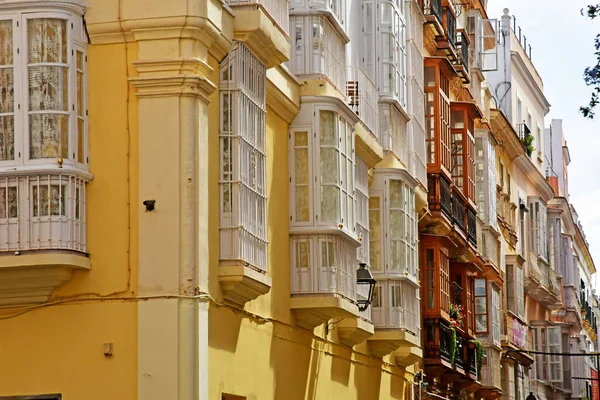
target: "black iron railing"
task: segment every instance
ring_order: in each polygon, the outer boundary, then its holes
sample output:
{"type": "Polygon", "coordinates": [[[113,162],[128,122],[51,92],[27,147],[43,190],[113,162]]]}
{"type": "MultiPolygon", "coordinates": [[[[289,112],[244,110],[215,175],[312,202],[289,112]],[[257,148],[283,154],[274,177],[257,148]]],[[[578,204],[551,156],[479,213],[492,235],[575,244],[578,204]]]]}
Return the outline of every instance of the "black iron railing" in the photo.
{"type": "Polygon", "coordinates": [[[475,346],[473,345],[469,346],[467,346],[467,356],[468,370],[469,374],[474,375],[472,376],[477,376],[477,364],[476,360],[477,350],[475,346]]]}
{"type": "Polygon", "coordinates": [[[457,226],[465,233],[467,232],[465,224],[466,222],[466,214],[465,216],[466,209],[464,204],[460,198],[456,196],[452,196],[452,218],[455,225],[457,226]]]}
{"type": "Polygon", "coordinates": [[[456,50],[456,22],[455,18],[450,9],[445,9],[446,25],[446,33],[449,43],[452,48],[456,50]]]}
{"type": "Polygon", "coordinates": [[[475,246],[477,246],[477,216],[476,214],[473,210],[469,209],[467,211],[467,232],[468,240],[475,246]]]}
{"type": "Polygon", "coordinates": [[[440,177],[440,204],[442,213],[448,217],[448,219],[452,220],[452,199],[450,187],[449,183],[444,179],[440,177]]]}
{"type": "Polygon", "coordinates": [[[424,0],[424,4],[423,8],[425,16],[426,15],[431,15],[435,16],[441,26],[442,24],[442,1],[440,0],[424,0]]]}
{"type": "Polygon", "coordinates": [[[454,359],[454,364],[455,366],[464,370],[465,366],[464,353],[464,345],[463,338],[459,335],[457,333],[456,340],[456,353],[454,359]]]}
{"type": "Polygon", "coordinates": [[[463,31],[458,33],[458,43],[459,51],[460,63],[468,73],[469,69],[469,46],[467,40],[467,34],[463,31]]]}
{"type": "Polygon", "coordinates": [[[451,341],[451,335],[450,328],[445,323],[435,319],[430,320],[425,320],[424,325],[426,338],[425,351],[425,357],[432,358],[440,358],[450,363],[451,341]]]}

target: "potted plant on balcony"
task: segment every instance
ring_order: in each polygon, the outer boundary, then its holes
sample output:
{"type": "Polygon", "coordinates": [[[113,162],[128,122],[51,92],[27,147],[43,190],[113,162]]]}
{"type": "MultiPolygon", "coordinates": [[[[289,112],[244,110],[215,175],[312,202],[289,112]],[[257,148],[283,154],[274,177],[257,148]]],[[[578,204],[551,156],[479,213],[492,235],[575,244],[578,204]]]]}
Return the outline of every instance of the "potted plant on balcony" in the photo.
{"type": "Polygon", "coordinates": [[[476,353],[477,377],[479,381],[481,378],[481,371],[483,363],[483,361],[485,356],[482,343],[478,340],[470,340],[469,342],[469,346],[475,347],[476,353]]]}
{"type": "Polygon", "coordinates": [[[452,302],[450,302],[450,311],[451,325],[453,326],[457,326],[461,328],[463,328],[463,309],[462,305],[456,304],[452,302]]]}
{"type": "Polygon", "coordinates": [[[456,354],[457,348],[456,337],[457,339],[456,331],[454,328],[450,328],[450,340],[449,359],[451,364],[454,365],[454,361],[456,354]]]}
{"type": "Polygon", "coordinates": [[[531,157],[535,149],[533,146],[533,143],[534,139],[533,135],[526,133],[521,139],[521,140],[523,144],[526,149],[526,154],[527,152],[528,157],[531,157]]]}

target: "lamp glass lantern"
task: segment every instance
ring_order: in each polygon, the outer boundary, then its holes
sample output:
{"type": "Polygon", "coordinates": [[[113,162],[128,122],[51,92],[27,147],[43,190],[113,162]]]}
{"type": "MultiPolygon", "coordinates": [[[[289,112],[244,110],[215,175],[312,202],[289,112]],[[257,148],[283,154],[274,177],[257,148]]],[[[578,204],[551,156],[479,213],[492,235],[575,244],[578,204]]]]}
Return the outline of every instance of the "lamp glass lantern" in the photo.
{"type": "Polygon", "coordinates": [[[372,301],[374,288],[377,281],[374,278],[371,273],[366,267],[366,263],[360,263],[357,272],[357,302],[359,310],[362,312],[367,310],[372,301]]]}

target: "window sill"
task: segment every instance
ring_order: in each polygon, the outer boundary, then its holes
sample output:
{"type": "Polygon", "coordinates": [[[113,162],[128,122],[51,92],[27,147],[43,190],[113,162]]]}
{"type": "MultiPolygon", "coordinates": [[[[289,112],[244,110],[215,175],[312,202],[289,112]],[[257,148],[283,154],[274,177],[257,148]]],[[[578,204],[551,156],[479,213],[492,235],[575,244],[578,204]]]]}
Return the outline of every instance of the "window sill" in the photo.
{"type": "Polygon", "coordinates": [[[376,328],[375,334],[369,340],[369,345],[372,352],[375,356],[380,357],[393,353],[395,355],[397,364],[405,367],[419,361],[422,357],[422,351],[419,344],[419,338],[406,330],[394,328],[395,329],[376,328]]]}
{"type": "Polygon", "coordinates": [[[219,281],[223,295],[226,300],[238,305],[242,306],[247,302],[256,299],[256,298],[269,292],[271,287],[271,278],[262,273],[243,265],[221,265],[219,268],[219,281]]]}
{"type": "Polygon", "coordinates": [[[91,270],[91,262],[86,254],[59,250],[44,250],[42,251],[32,251],[22,254],[8,254],[0,255],[0,305],[33,304],[47,302],[56,288],[71,280],[73,270],[91,270]]]}
{"type": "Polygon", "coordinates": [[[350,242],[350,243],[356,247],[361,246],[361,242],[356,235],[345,230],[346,229],[330,226],[326,226],[318,227],[311,226],[307,227],[290,227],[290,235],[338,235],[350,242]]]}
{"type": "Polygon", "coordinates": [[[345,318],[336,325],[341,342],[351,347],[365,341],[374,334],[374,327],[372,323],[361,318],[345,318]]]}
{"type": "Polygon", "coordinates": [[[56,175],[60,174],[71,175],[76,175],[88,181],[91,181],[93,177],[88,170],[74,165],[64,164],[61,167],[56,163],[50,160],[44,164],[36,164],[13,166],[0,166],[0,177],[6,177],[41,175],[56,175]]]}
{"type": "Polygon", "coordinates": [[[300,326],[306,329],[313,329],[317,326],[324,323],[333,318],[359,318],[359,311],[357,305],[346,298],[331,294],[327,295],[317,294],[312,295],[293,295],[290,305],[296,319],[296,323],[300,326]]]}

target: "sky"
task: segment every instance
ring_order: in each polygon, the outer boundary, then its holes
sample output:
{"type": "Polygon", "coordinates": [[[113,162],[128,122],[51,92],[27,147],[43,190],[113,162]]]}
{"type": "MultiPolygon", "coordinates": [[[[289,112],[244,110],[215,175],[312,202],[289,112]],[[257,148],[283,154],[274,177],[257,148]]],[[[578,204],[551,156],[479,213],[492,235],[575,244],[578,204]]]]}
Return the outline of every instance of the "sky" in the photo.
{"type": "Polygon", "coordinates": [[[550,111],[545,120],[545,127],[549,127],[551,119],[562,119],[564,132],[571,158],[569,169],[569,188],[570,200],[577,212],[589,244],[591,253],[598,271],[595,278],[596,290],[600,290],[600,173],[600,109],[597,110],[597,121],[585,120],[579,113],[579,107],[587,104],[591,92],[582,79],[584,68],[594,64],[594,38],[600,31],[600,20],[591,20],[581,15],[580,10],[588,4],[597,3],[593,0],[488,0],[488,18],[500,18],[503,14],[503,9],[508,7],[510,15],[514,15],[532,49],[532,60],[544,83],[544,92],[551,105],[550,111]]]}

